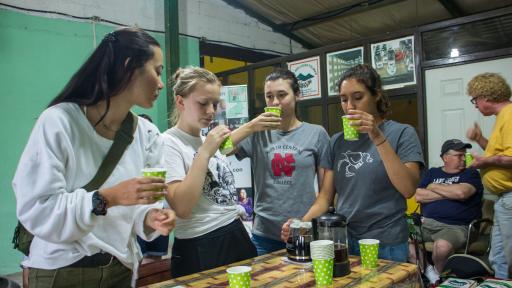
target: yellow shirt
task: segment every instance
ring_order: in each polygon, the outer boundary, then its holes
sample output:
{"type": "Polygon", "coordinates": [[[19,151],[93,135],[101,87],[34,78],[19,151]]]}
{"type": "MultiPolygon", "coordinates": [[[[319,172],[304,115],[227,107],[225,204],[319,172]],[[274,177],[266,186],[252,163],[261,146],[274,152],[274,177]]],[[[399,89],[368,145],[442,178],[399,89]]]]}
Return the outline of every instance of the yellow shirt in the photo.
{"type": "MultiPolygon", "coordinates": [[[[484,153],[485,156],[503,155],[512,157],[512,104],[509,104],[502,109],[498,114],[496,118],[496,122],[484,153]]],[[[512,191],[512,169],[503,168],[503,167],[492,166],[481,170],[484,187],[491,192],[498,195],[504,192],[512,191]]]]}

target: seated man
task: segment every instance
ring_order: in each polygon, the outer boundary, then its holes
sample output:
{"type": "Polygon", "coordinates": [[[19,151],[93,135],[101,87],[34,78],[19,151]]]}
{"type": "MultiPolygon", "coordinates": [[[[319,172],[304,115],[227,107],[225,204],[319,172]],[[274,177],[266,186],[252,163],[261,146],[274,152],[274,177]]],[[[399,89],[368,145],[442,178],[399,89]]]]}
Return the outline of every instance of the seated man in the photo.
{"type": "Polygon", "coordinates": [[[483,191],[483,185],[478,171],[472,168],[466,168],[465,157],[466,148],[472,148],[471,144],[465,143],[457,139],[452,139],[444,142],[441,151],[441,157],[444,163],[443,167],[429,169],[416,190],[416,200],[421,204],[423,237],[426,242],[434,241],[432,260],[435,267],[428,265],[425,274],[433,284],[439,279],[439,272],[443,271],[447,258],[457,250],[465,245],[467,239],[468,226],[472,220],[481,218],[481,210],[483,191]]]}

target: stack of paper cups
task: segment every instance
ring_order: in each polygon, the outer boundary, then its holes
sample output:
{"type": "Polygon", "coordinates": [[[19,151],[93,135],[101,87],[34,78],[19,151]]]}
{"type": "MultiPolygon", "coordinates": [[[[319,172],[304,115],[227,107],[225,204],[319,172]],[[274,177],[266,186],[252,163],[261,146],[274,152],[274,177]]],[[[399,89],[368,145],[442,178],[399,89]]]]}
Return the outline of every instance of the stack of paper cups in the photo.
{"type": "Polygon", "coordinates": [[[332,285],[333,275],[334,249],[334,245],[333,241],[329,240],[319,240],[310,242],[310,248],[311,256],[313,264],[315,279],[317,287],[323,287],[327,286],[332,285]]]}
{"type": "Polygon", "coordinates": [[[312,259],[329,259],[334,258],[334,245],[333,241],[329,240],[315,240],[317,241],[313,241],[310,243],[310,247],[311,255],[312,259]]]}

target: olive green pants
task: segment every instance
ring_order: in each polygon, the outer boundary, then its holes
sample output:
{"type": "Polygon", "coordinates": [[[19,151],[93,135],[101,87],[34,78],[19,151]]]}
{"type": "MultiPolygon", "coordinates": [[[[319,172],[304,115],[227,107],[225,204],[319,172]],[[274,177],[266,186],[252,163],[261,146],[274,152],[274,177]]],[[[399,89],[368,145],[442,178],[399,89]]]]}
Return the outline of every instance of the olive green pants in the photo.
{"type": "Polygon", "coordinates": [[[89,268],[81,268],[73,267],[54,269],[50,270],[34,268],[29,268],[29,288],[50,288],[73,287],[96,287],[100,288],[115,287],[130,287],[131,283],[132,271],[128,268],[121,264],[115,257],[108,265],[104,266],[89,268]]]}

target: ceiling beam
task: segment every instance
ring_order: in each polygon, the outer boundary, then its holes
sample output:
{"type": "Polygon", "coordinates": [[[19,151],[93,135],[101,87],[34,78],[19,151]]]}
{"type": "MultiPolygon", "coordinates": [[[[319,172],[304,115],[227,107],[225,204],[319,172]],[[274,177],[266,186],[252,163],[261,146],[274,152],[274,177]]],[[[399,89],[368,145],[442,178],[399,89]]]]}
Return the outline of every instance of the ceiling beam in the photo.
{"type": "Polygon", "coordinates": [[[451,0],[438,0],[439,3],[455,18],[466,16],[466,13],[459,7],[455,1],[451,0]]]}
{"type": "Polygon", "coordinates": [[[272,28],[274,32],[279,33],[295,41],[300,44],[307,49],[312,49],[317,47],[317,46],[294,34],[291,31],[284,29],[277,24],[272,21],[264,16],[243,5],[237,0],[224,0],[227,4],[235,8],[243,10],[247,14],[252,17],[258,20],[264,24],[272,28]]]}
{"type": "Polygon", "coordinates": [[[341,7],[334,10],[312,16],[300,20],[295,22],[278,25],[284,29],[291,32],[294,30],[302,29],[303,28],[314,25],[334,19],[342,16],[346,16],[364,11],[367,11],[390,5],[400,2],[407,1],[405,0],[365,0],[346,6],[341,7]]]}

